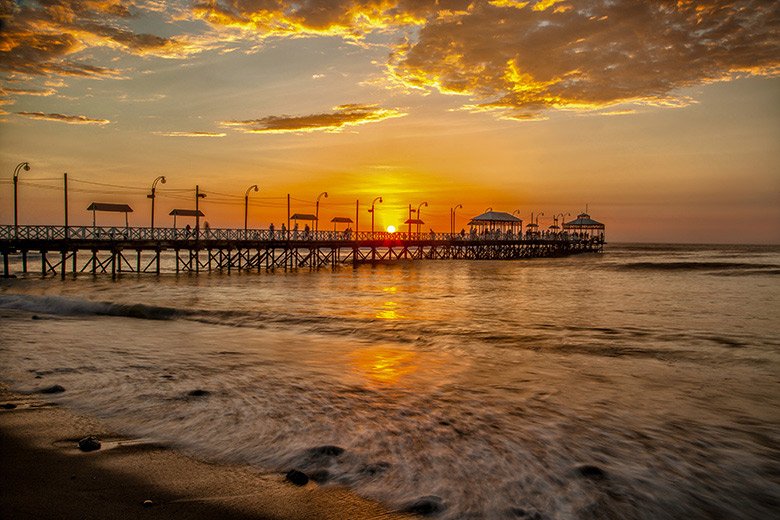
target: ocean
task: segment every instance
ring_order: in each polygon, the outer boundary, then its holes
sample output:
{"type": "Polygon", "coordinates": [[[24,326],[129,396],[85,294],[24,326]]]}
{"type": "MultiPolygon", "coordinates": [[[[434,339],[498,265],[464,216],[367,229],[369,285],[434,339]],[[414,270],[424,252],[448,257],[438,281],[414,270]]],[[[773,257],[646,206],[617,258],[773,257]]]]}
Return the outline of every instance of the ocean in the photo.
{"type": "Polygon", "coordinates": [[[317,477],[324,486],[343,486],[400,510],[424,495],[440,497],[442,519],[743,519],[775,519],[780,511],[780,247],[612,244],[601,254],[508,261],[423,260],[331,269],[221,274],[132,274],[42,278],[36,274],[0,281],[0,378],[24,393],[59,383],[66,391],[46,398],[99,419],[122,432],[170,445],[198,457],[283,472],[294,467],[317,477]]]}

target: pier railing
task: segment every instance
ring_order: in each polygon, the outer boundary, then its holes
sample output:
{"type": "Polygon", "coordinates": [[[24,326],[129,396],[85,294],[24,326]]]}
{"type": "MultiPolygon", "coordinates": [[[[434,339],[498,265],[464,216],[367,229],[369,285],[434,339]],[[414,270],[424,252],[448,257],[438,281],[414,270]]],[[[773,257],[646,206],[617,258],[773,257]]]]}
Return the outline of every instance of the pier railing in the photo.
{"type": "Polygon", "coordinates": [[[266,229],[214,229],[160,228],[136,227],[54,226],[24,226],[2,225],[0,229],[0,240],[57,240],[120,241],[129,240],[152,241],[193,241],[205,240],[228,241],[289,241],[300,242],[313,241],[344,242],[393,240],[487,242],[514,240],[531,240],[547,242],[566,242],[593,241],[588,237],[565,233],[531,234],[502,233],[498,232],[481,234],[471,233],[411,233],[400,231],[393,233],[382,231],[318,231],[266,229]]]}

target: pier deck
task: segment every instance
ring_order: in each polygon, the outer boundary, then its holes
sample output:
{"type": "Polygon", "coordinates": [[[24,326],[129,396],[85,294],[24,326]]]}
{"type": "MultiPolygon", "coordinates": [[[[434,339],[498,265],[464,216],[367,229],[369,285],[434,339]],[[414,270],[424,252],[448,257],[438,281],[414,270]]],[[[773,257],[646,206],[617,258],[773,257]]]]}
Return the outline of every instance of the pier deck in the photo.
{"type": "Polygon", "coordinates": [[[39,263],[41,275],[74,273],[109,273],[116,275],[125,272],[161,274],[161,254],[173,257],[175,272],[293,269],[403,260],[442,259],[513,259],[562,256],[586,252],[601,252],[603,240],[563,233],[536,236],[500,233],[482,235],[468,234],[434,234],[320,231],[316,232],[227,229],[192,230],[167,228],[79,227],[49,226],[6,226],[0,226],[0,253],[3,257],[3,277],[11,276],[9,257],[21,255],[21,273],[27,273],[31,253],[39,263]]]}

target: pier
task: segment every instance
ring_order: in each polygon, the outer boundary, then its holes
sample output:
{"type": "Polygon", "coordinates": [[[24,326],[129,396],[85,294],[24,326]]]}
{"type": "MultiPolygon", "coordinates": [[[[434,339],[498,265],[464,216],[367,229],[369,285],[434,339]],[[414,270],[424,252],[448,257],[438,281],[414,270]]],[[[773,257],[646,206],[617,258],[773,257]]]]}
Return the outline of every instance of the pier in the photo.
{"type": "Polygon", "coordinates": [[[200,229],[129,227],[61,226],[25,226],[1,225],[0,230],[0,252],[3,258],[3,277],[12,277],[10,261],[12,257],[21,259],[21,275],[37,271],[43,276],[88,273],[93,274],[150,273],[160,275],[163,264],[176,273],[222,272],[309,268],[406,260],[462,259],[467,260],[507,260],[559,256],[602,251],[604,242],[603,235],[592,236],[586,233],[568,232],[540,234],[487,229],[479,233],[429,233],[271,230],[267,229],[200,229]]]}

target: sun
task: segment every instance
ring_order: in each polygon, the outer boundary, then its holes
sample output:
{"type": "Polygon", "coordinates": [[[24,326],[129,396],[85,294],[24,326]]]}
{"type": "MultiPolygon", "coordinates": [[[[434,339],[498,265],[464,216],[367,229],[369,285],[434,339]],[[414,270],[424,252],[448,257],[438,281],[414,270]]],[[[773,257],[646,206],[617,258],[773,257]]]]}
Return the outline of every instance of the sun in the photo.
{"type": "Polygon", "coordinates": [[[387,228],[387,232],[392,233],[394,233],[396,230],[395,226],[391,225],[390,224],[387,228]]]}

